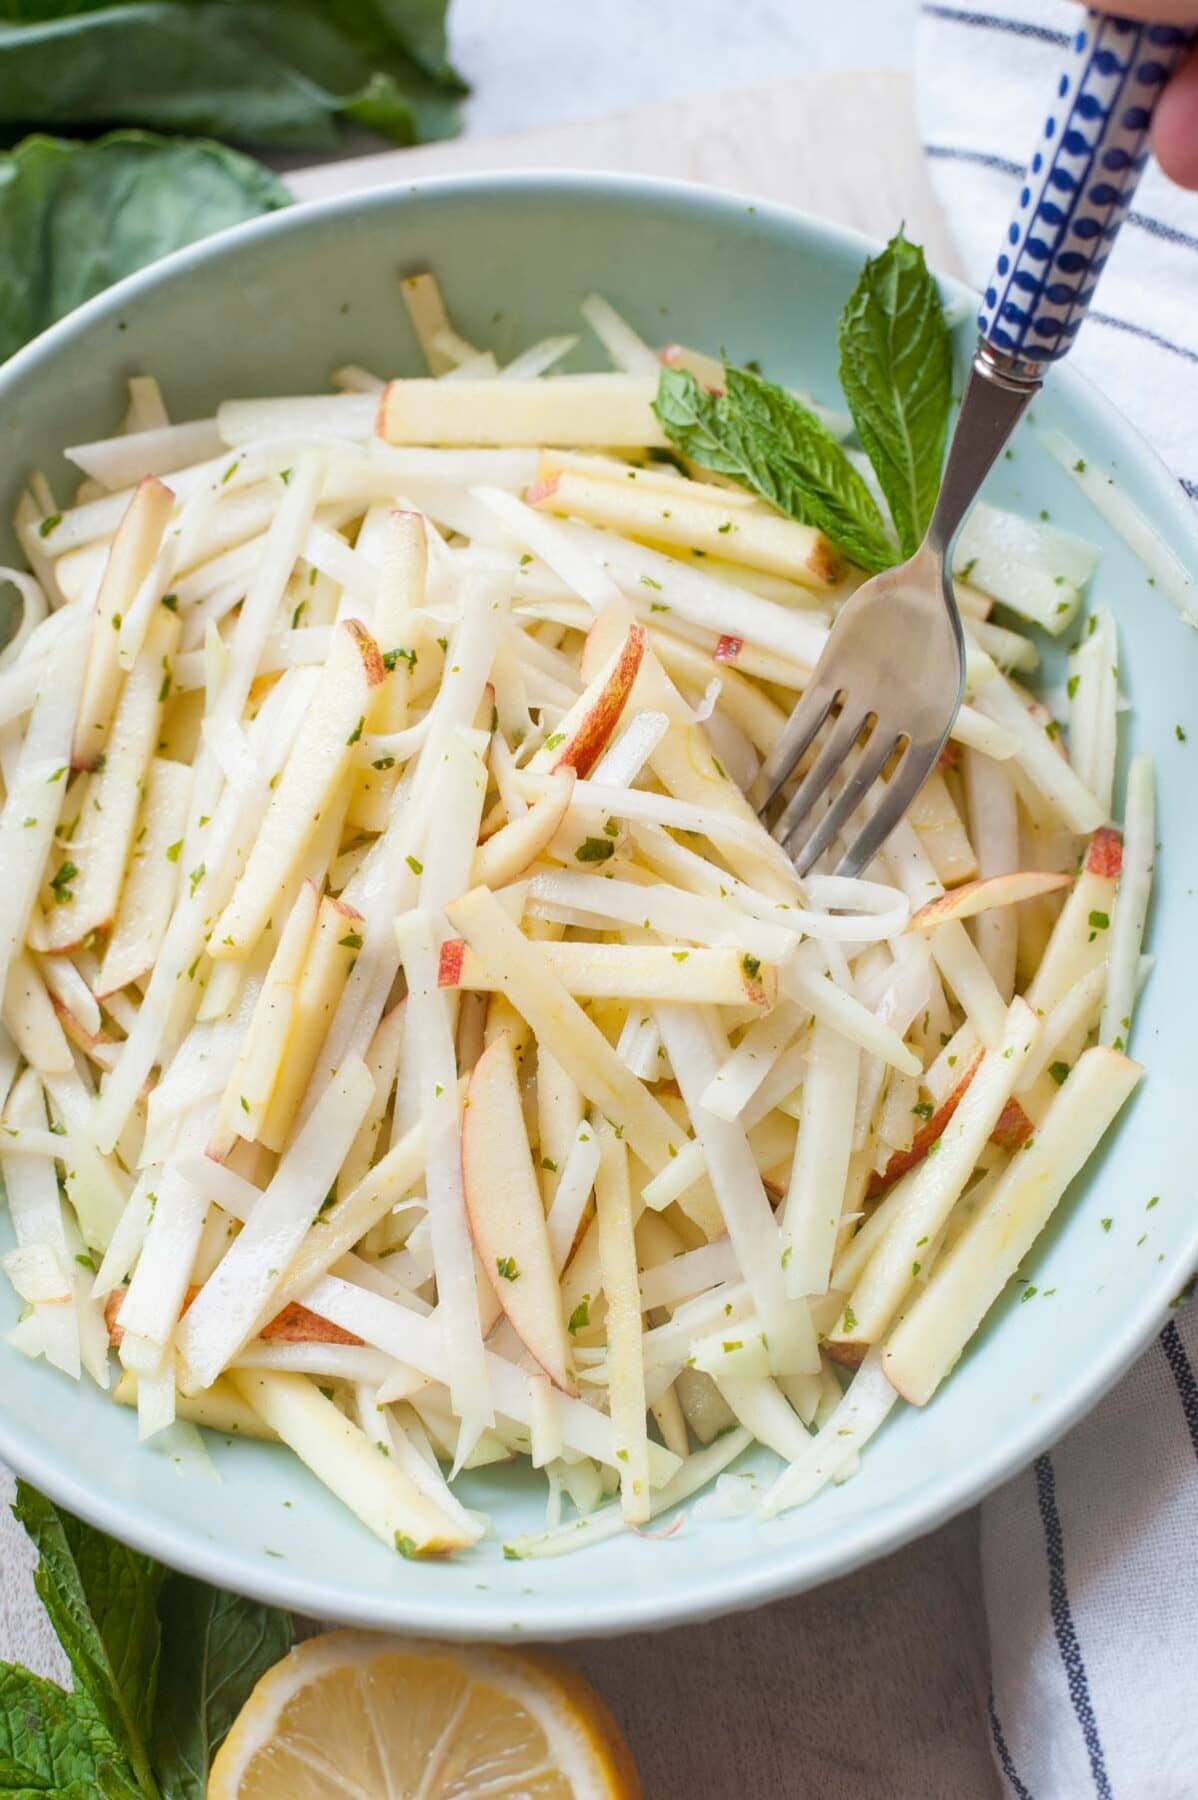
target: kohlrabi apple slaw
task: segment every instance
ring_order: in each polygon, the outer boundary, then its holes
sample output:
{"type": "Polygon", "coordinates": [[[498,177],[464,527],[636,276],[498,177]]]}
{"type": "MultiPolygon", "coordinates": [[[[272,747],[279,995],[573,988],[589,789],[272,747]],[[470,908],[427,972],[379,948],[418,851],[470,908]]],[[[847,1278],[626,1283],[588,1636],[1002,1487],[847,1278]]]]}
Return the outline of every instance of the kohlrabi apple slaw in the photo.
{"type": "MultiPolygon", "coordinates": [[[[18,506],[20,627],[0,659],[1,1170],[17,1244],[2,1262],[26,1309],[7,1343],[136,1407],[139,1436],[200,1458],[198,1427],[283,1442],[381,1539],[411,1555],[469,1550],[491,1527],[453,1491],[459,1471],[525,1457],[546,1476],[547,1528],[505,1546],[510,1555],[553,1555],[647,1521],[716,1482],[754,1440],[778,1459],[745,1503],[769,1517],[844,1479],[894,1406],[930,1402],[1141,1075],[1127,1050],[1154,856],[1152,769],[1133,758],[1121,831],[1111,822],[1120,709],[1115,620],[1101,607],[1081,616],[1094,550],[1050,524],[978,505],[955,554],[968,651],[966,700],[938,769],[863,879],[798,878],[746,797],[863,566],[902,534],[862,455],[848,446],[844,537],[732,475],[731,371],[688,346],[651,349],[604,299],[582,306],[614,372],[555,374],[577,334],[537,342],[506,367],[455,332],[432,276],[402,284],[428,374],[390,381],[343,367],[329,395],[224,401],[211,418],[172,424],[153,378],[135,379],[123,431],[66,451],[82,482],[69,505],[35,472],[18,506]],[[1076,634],[1059,721],[1038,692],[1035,632],[1076,634]]],[[[791,406],[837,446],[852,423],[740,371],[744,405],[791,406]]]]}

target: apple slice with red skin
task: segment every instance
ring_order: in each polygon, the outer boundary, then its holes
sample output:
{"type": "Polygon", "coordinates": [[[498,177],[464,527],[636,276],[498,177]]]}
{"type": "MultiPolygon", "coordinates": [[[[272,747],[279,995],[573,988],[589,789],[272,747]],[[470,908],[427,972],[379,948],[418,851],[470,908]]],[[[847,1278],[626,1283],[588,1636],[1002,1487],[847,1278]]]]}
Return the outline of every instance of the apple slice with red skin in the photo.
{"type": "MultiPolygon", "coordinates": [[[[1101,827],[1091,836],[1082,870],[1076,879],[1053,936],[1093,935],[1095,927],[1086,924],[1096,910],[1107,916],[1122,868],[1122,838],[1113,827],[1101,827]]],[[[871,1175],[866,1198],[876,1199],[925,1156],[948,1124],[981,1059],[980,1051],[938,1108],[916,1133],[909,1150],[894,1152],[884,1170],[871,1175]]],[[[1010,1153],[1021,1148],[1034,1131],[1034,1121],[1016,1098],[1009,1100],[992,1132],[992,1142],[1010,1153]]],[[[1045,1011],[1054,999],[1037,993],[1037,980],[1033,980],[1026,997],[1045,1011]]],[[[1013,876],[999,876],[991,879],[1008,882],[1013,876]]],[[[956,893],[944,897],[955,900],[956,893]]],[[[1050,962],[1047,956],[1041,970],[1050,962]]]]}
{"type": "Polygon", "coordinates": [[[1115,827],[1104,826],[1095,831],[1089,843],[1085,865],[1085,872],[1116,881],[1122,872],[1122,836],[1115,827]]]}
{"type": "Polygon", "coordinates": [[[884,1170],[871,1174],[866,1199],[878,1198],[927,1155],[931,1146],[942,1134],[952,1117],[981,1061],[983,1052],[979,1049],[970,1065],[958,1079],[953,1088],[935,1111],[918,1129],[908,1149],[893,1152],[884,1170]]]}
{"type": "MultiPolygon", "coordinates": [[[[277,1315],[264,1326],[259,1335],[262,1341],[293,1344],[302,1343],[320,1343],[353,1346],[362,1346],[363,1339],[313,1312],[297,1301],[286,1304],[277,1315]]],[[[124,1334],[118,1318],[127,1290],[124,1286],[112,1289],[105,1299],[104,1312],[110,1346],[119,1349],[124,1334]]],[[[201,1289],[193,1287],[188,1290],[182,1310],[186,1311],[201,1289]]]]}
{"type": "Polygon", "coordinates": [[[549,769],[554,773],[570,768],[580,777],[586,776],[602,754],[613,735],[635,684],[647,648],[648,634],[640,624],[632,624],[602,681],[577,720],[571,724],[567,714],[565,740],[559,746],[549,739],[530,766],[539,768],[541,755],[553,744],[549,769]]]}
{"type": "Polygon", "coordinates": [[[991,1143],[1012,1154],[1023,1147],[1034,1132],[1034,1122],[1017,1097],[1012,1096],[1005,1104],[991,1134],[991,1143]]]}
{"type": "MultiPolygon", "coordinates": [[[[932,1145],[943,1133],[965,1093],[982,1059],[980,1050],[933,1115],[920,1126],[907,1150],[893,1152],[884,1170],[871,1175],[866,1194],[867,1199],[878,1198],[927,1155],[932,1145]]],[[[1003,1108],[991,1134],[991,1142],[1005,1151],[1013,1152],[1021,1148],[1034,1131],[1033,1121],[1017,1098],[1012,1097],[1003,1108]]]]}
{"type": "Polygon", "coordinates": [[[1016,870],[967,882],[939,896],[916,911],[905,928],[907,932],[929,931],[948,921],[970,918],[986,911],[1055,892],[1072,884],[1072,876],[1066,873],[1036,870],[1016,870]]]}
{"type": "Polygon", "coordinates": [[[462,1161],[465,1200],[470,1229],[480,1261],[517,1336],[559,1389],[573,1396],[576,1392],[558,1282],[555,1271],[541,1195],[526,1131],[516,1066],[509,1034],[504,1031],[484,1051],[472,1073],[463,1114],[462,1161]]]}

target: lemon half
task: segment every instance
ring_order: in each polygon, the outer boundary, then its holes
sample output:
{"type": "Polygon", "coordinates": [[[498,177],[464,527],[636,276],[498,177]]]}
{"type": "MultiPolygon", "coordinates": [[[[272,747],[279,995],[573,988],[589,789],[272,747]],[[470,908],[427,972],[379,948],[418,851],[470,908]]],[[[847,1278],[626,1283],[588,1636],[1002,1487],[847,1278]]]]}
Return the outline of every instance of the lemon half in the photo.
{"type": "Polygon", "coordinates": [[[551,1657],[537,1653],[389,1638],[341,1629],[301,1643],[259,1681],[213,1763],[207,1800],[431,1800],[473,1800],[474,1796],[529,1800],[639,1800],[642,1791],[629,1750],[606,1706],[580,1676],[551,1657]]]}

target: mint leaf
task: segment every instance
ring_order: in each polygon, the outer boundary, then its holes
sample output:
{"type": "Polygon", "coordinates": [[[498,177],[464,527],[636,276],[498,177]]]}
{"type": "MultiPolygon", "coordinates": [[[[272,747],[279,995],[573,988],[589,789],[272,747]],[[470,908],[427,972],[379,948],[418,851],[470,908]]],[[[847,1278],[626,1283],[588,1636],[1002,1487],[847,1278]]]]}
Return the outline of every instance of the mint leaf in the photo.
{"type": "Polygon", "coordinates": [[[288,1652],[295,1636],[290,1615],[177,1575],[168,1575],[159,1599],[163,1649],[153,1747],[154,1769],[165,1800],[204,1800],[211,1762],[258,1679],[288,1652]]]}
{"type": "Polygon", "coordinates": [[[723,443],[717,403],[720,397],[703,387],[689,370],[665,368],[659,376],[658,391],[652,407],[665,433],[682,452],[713,471],[741,477],[742,463],[736,448],[723,443]]]}
{"type": "Polygon", "coordinates": [[[819,529],[857,565],[872,571],[893,565],[897,555],[872,494],[839,444],[815,416],[790,394],[750,372],[725,365],[725,394],[709,395],[689,371],[666,369],[661,373],[654,410],[664,430],[679,450],[712,470],[731,475],[789,517],[819,529]]]}
{"type": "Polygon", "coordinates": [[[86,1702],[20,1667],[0,1663],[0,1794],[25,1800],[25,1796],[54,1795],[63,1800],[93,1800],[100,1788],[100,1759],[114,1748],[98,1728],[86,1702]]]}
{"type": "Polygon", "coordinates": [[[75,1681],[75,1698],[112,1742],[115,1753],[127,1761],[133,1777],[132,1785],[114,1768],[99,1790],[106,1795],[140,1794],[158,1800],[147,1749],[156,1691],[160,1638],[156,1604],[165,1572],[157,1564],[61,1512],[28,1485],[19,1481],[13,1512],[40,1552],[33,1582],[70,1661],[75,1681]]]}
{"type": "Polygon", "coordinates": [[[922,249],[910,244],[900,230],[882,253],[867,262],[841,317],[839,329],[839,378],[860,437],[889,505],[904,556],[912,554],[924,537],[939,488],[951,401],[952,371],[951,340],[937,284],[928,271],[922,249]]]}
{"type": "Polygon", "coordinates": [[[767,459],[749,464],[753,487],[785,511],[782,496],[787,481],[800,491],[796,495],[809,523],[818,526],[855,561],[865,568],[890,567],[896,554],[875,499],[838,441],[812,412],[788,392],[752,372],[725,365],[726,403],[753,427],[741,440],[757,457],[774,442],[781,448],[782,462],[776,470],[767,459]]]}

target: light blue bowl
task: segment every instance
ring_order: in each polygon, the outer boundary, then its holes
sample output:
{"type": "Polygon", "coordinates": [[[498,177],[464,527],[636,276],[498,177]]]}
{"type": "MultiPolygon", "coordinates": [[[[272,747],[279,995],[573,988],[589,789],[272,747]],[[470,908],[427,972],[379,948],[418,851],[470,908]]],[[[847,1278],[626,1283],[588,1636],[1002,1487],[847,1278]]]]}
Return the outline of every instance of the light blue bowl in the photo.
{"type": "MultiPolygon", "coordinates": [[[[221,1484],[182,1476],[157,1452],[137,1447],[134,1417],[97,1393],[0,1347],[0,1455],[66,1507],[173,1566],[302,1612],[376,1627],[471,1637],[564,1637],[661,1626],[767,1601],[845,1572],[942,1522],[1022,1467],[1080,1418],[1148,1342],[1198,1261],[1193,1189],[1192,1019],[1198,865],[1192,801],[1198,769],[1198,641],[1027,428],[987,489],[994,501],[1049,515],[1102,546],[1096,593],[1118,616],[1133,741],[1158,757],[1161,852],[1151,937],[1158,964],[1137,1017],[1133,1049],[1150,1067],[1140,1093],[1024,1268],[1041,1293],[1023,1305],[1016,1290],[995,1309],[962,1365],[925,1413],[902,1408],[868,1449],[856,1478],[764,1530],[747,1521],[686,1526],[664,1543],[628,1536],[557,1561],[504,1562],[497,1542],[452,1563],[412,1564],[387,1551],[286,1453],[268,1446],[211,1441],[221,1484]]],[[[772,378],[799,383],[835,404],[835,320],[870,246],[856,236],[780,209],[643,179],[533,174],[441,180],[278,214],[176,255],[79,310],[0,370],[1,517],[31,464],[71,491],[57,448],[114,430],[128,374],[155,372],[175,417],[201,416],[225,395],[322,390],[333,366],[353,360],[392,374],[419,367],[395,281],[399,271],[436,269],[464,333],[504,356],[573,320],[580,297],[599,289],[652,341],[682,340],[761,362],[772,378]]],[[[1036,424],[1058,424],[1121,485],[1189,568],[1198,570],[1198,543],[1181,491],[1125,421],[1063,370],[1035,408],[1036,424]]],[[[501,1537],[539,1525],[544,1485],[527,1471],[503,1468],[464,1479],[463,1498],[494,1513],[501,1537]]],[[[0,1332],[16,1318],[12,1294],[0,1281],[0,1332]]],[[[958,328],[963,367],[973,327],[958,328]]]]}

